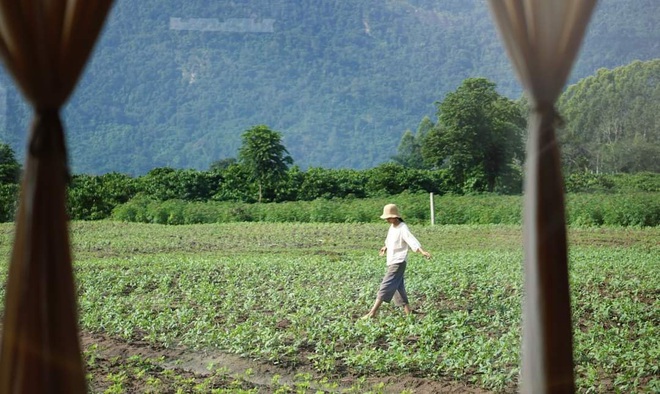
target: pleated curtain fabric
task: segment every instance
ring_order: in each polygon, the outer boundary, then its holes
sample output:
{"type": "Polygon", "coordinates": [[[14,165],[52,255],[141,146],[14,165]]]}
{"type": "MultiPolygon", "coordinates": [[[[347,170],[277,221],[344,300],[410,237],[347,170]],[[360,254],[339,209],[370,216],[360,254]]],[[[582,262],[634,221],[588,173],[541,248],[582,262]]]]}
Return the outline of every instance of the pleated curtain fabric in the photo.
{"type": "Polygon", "coordinates": [[[572,352],[572,336],[563,184],[555,128],[560,118],[553,107],[566,82],[597,0],[489,0],[490,9],[506,49],[533,109],[529,120],[529,138],[527,147],[524,194],[524,283],[521,391],[525,393],[570,393],[575,391],[572,352]]]}
{"type": "Polygon", "coordinates": [[[15,227],[15,236],[7,282],[0,354],[0,393],[86,393],[86,384],[78,334],[76,291],[72,268],[65,199],[68,170],[64,131],[59,114],[60,109],[72,92],[91,52],[112,4],[112,0],[0,0],[0,53],[5,65],[35,112],[28,144],[15,227]]]}

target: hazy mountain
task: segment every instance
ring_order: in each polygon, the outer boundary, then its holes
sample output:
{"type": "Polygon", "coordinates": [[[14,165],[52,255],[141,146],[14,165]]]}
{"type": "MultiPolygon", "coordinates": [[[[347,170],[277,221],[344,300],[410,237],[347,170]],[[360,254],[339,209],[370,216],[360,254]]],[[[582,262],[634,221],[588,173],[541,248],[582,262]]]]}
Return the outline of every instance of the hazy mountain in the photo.
{"type": "MultiPolygon", "coordinates": [[[[137,175],[164,166],[206,169],[215,160],[236,156],[242,132],[256,124],[265,124],[284,135],[284,142],[297,164],[304,166],[366,168],[391,159],[404,129],[415,128],[425,114],[435,118],[435,103],[467,77],[483,76],[497,83],[500,93],[516,98],[522,94],[498,38],[484,0],[277,0],[215,0],[139,1],[117,0],[89,66],[64,113],[72,167],[75,173],[101,173],[116,171],[137,175]]],[[[660,29],[657,22],[660,6],[657,0],[601,0],[594,14],[579,58],[571,78],[572,83],[600,69],[660,57],[660,29]]],[[[0,76],[0,139],[9,143],[22,158],[30,115],[3,69],[0,76]]]]}

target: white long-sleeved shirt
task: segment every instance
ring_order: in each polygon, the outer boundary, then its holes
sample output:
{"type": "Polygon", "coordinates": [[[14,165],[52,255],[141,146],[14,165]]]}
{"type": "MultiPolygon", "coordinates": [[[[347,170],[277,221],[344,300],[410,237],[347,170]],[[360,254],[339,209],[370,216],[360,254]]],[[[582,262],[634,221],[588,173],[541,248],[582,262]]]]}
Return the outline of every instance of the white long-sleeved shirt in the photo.
{"type": "Polygon", "coordinates": [[[385,242],[385,246],[387,249],[387,265],[390,265],[406,261],[407,253],[409,248],[417,252],[421,247],[420,242],[413,236],[408,227],[404,222],[399,222],[398,226],[391,225],[389,229],[385,242]]]}

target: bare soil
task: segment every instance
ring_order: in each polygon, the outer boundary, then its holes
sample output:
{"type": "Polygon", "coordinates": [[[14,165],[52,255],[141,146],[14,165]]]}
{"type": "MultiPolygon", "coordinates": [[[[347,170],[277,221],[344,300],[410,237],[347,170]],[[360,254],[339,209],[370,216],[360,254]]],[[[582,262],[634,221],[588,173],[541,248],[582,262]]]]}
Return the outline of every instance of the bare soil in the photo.
{"type": "MultiPolygon", "coordinates": [[[[176,379],[167,379],[168,375],[161,372],[170,369],[179,377],[199,381],[213,375],[212,371],[222,367],[229,375],[240,379],[245,382],[244,388],[257,388],[259,393],[273,393],[276,389],[272,383],[276,375],[280,385],[286,385],[293,388],[298,380],[296,376],[302,373],[311,374],[312,378],[309,384],[309,392],[354,392],[360,376],[347,376],[328,379],[338,385],[335,390],[319,383],[323,377],[304,366],[294,369],[287,369],[225,353],[216,350],[196,351],[185,348],[159,348],[145,342],[136,341],[128,342],[101,334],[81,333],[82,349],[94,349],[95,357],[93,365],[88,365],[88,373],[94,375],[90,389],[94,392],[104,392],[111,384],[104,378],[111,374],[116,374],[121,371],[125,362],[133,356],[151,360],[158,360],[159,377],[167,388],[164,392],[177,392],[176,379]]],[[[399,393],[405,390],[419,394],[442,393],[457,393],[480,394],[491,392],[460,382],[440,381],[406,375],[400,376],[366,377],[360,385],[366,391],[383,383],[382,393],[399,393]]],[[[130,386],[130,392],[139,393],[148,392],[145,388],[130,386]]]]}

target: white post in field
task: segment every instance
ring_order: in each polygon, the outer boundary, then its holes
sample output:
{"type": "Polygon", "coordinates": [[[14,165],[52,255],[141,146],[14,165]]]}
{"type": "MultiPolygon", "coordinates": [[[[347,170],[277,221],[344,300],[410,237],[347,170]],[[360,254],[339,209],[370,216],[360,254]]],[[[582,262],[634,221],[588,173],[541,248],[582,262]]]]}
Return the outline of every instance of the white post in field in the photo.
{"type": "Polygon", "coordinates": [[[435,224],[434,205],[434,201],[433,194],[431,191],[430,196],[430,209],[431,225],[433,225],[435,224]]]}

